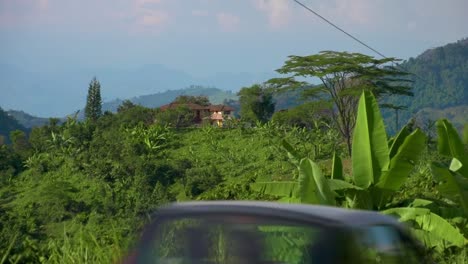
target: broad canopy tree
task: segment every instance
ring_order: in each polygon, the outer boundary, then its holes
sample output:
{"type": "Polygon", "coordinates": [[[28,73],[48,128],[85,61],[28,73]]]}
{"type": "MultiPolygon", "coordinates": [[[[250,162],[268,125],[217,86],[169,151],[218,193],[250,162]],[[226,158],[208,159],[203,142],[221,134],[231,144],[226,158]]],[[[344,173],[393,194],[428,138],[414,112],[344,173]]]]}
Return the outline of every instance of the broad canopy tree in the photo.
{"type": "Polygon", "coordinates": [[[377,59],[371,56],[358,53],[354,53],[331,51],[323,51],[317,54],[306,56],[291,56],[277,72],[289,76],[271,79],[267,83],[273,86],[278,93],[287,90],[307,87],[304,92],[304,96],[332,102],[332,117],[337,127],[347,144],[349,153],[351,153],[351,144],[352,132],[356,122],[356,112],[359,96],[364,90],[371,91],[377,99],[390,95],[401,95],[412,96],[408,73],[389,65],[400,61],[394,58],[377,59]],[[317,78],[321,81],[321,85],[311,86],[306,80],[310,78],[317,78]]]}
{"type": "Polygon", "coordinates": [[[275,106],[272,93],[267,87],[257,84],[256,84],[249,87],[245,87],[240,90],[238,94],[239,98],[240,108],[241,106],[240,113],[241,118],[245,121],[255,122],[258,121],[262,122],[266,122],[270,119],[274,112],[275,106]]]}

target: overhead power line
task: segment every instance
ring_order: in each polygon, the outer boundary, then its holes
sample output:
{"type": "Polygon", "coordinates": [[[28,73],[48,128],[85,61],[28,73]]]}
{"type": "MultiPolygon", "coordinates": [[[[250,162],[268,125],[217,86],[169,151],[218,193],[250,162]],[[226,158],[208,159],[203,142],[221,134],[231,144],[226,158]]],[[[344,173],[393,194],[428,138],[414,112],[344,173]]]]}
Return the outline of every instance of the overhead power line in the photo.
{"type": "MultiPolygon", "coordinates": [[[[388,57],[384,55],[384,54],[373,48],[369,45],[359,39],[346,31],[338,26],[315,11],[298,0],[292,0],[296,3],[315,15],[326,22],[327,23],[351,38],[380,56],[387,59],[388,57]]],[[[417,77],[421,80],[427,83],[430,83],[418,75],[414,73],[410,73],[417,77]]],[[[408,70],[398,64],[392,63],[401,69],[407,72],[409,72],[408,70]]]]}
{"type": "Polygon", "coordinates": [[[307,10],[323,20],[327,23],[356,41],[384,58],[388,58],[385,55],[378,51],[362,41],[355,37],[351,34],[347,32],[321,15],[310,8],[301,2],[297,0],[292,0],[307,10]]]}

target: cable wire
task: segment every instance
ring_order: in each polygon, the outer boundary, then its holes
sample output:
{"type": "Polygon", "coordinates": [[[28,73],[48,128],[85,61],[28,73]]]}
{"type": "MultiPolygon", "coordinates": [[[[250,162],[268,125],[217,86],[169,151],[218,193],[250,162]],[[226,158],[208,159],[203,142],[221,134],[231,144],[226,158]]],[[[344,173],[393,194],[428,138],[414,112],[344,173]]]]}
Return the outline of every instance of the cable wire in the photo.
{"type": "MultiPolygon", "coordinates": [[[[373,48],[369,45],[359,39],[338,26],[315,11],[298,0],[292,0],[296,3],[315,15],[326,22],[327,23],[335,28],[348,36],[359,43],[377,54],[386,59],[388,59],[388,57],[384,55],[384,54],[373,48]]],[[[418,75],[414,73],[409,72],[408,70],[398,64],[391,62],[395,65],[404,71],[408,72],[414,75],[424,82],[429,83],[428,81],[418,75]]]]}

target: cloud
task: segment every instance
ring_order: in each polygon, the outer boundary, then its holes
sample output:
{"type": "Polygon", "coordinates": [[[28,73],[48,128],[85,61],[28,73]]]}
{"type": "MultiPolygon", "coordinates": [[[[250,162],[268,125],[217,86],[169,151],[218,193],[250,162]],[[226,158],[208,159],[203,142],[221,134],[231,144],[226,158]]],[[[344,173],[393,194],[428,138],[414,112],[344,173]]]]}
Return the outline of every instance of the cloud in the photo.
{"type": "Polygon", "coordinates": [[[222,13],[217,13],[216,16],[218,23],[222,30],[225,31],[229,32],[236,31],[238,28],[240,23],[240,19],[239,17],[232,14],[221,12],[222,13]]]}
{"type": "Polygon", "coordinates": [[[169,14],[163,11],[157,10],[151,10],[153,11],[148,11],[143,15],[140,16],[138,21],[141,25],[148,26],[160,26],[167,22],[168,18],[169,18],[169,14]]]}
{"type": "Polygon", "coordinates": [[[337,17],[343,19],[347,21],[355,24],[368,25],[375,19],[375,15],[377,12],[376,1],[362,0],[352,0],[354,1],[346,0],[335,0],[333,5],[330,9],[329,13],[332,17],[337,17]]]}
{"type": "Polygon", "coordinates": [[[134,30],[138,32],[145,31],[161,31],[170,19],[170,13],[166,10],[162,8],[163,0],[136,0],[132,16],[134,17],[135,21],[135,26],[134,30]]]}
{"type": "Polygon", "coordinates": [[[269,24],[272,28],[278,29],[288,24],[291,16],[291,10],[289,4],[290,1],[282,0],[254,0],[254,4],[257,9],[267,14],[268,18],[269,24]]]}
{"type": "Polygon", "coordinates": [[[49,5],[49,1],[47,0],[38,0],[38,5],[40,10],[43,11],[47,10],[49,5]]]}
{"type": "Polygon", "coordinates": [[[159,4],[163,1],[161,0],[136,0],[136,4],[139,6],[142,6],[150,4],[159,4]]]}

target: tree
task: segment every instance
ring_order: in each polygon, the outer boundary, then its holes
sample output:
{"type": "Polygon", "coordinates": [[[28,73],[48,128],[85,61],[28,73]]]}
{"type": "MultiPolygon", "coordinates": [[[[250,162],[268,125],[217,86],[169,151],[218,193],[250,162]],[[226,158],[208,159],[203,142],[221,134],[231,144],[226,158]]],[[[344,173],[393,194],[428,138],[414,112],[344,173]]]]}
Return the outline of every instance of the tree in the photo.
{"type": "Polygon", "coordinates": [[[269,120],[274,112],[275,104],[273,98],[272,92],[265,87],[261,85],[256,84],[249,87],[245,87],[240,90],[238,94],[241,109],[240,110],[240,115],[243,120],[248,121],[254,122],[256,121],[265,122],[269,120]]]}
{"type": "Polygon", "coordinates": [[[192,103],[197,104],[203,106],[207,106],[211,104],[207,96],[195,96],[183,95],[179,95],[174,101],[174,103],[179,103],[183,104],[192,103]]]}
{"type": "Polygon", "coordinates": [[[26,133],[20,130],[15,130],[10,132],[10,140],[12,143],[12,149],[20,156],[24,159],[28,157],[30,155],[31,149],[26,133]]]}
{"type": "Polygon", "coordinates": [[[341,134],[344,138],[348,147],[349,154],[351,154],[351,144],[352,132],[356,122],[356,112],[359,96],[363,90],[368,90],[372,92],[375,97],[380,98],[387,95],[401,95],[412,96],[411,87],[407,86],[410,81],[407,77],[409,73],[401,71],[387,64],[399,61],[394,58],[377,59],[373,57],[358,53],[354,53],[330,51],[323,51],[318,54],[306,56],[290,56],[283,66],[277,72],[291,76],[283,78],[275,78],[268,81],[268,83],[273,84],[277,91],[285,91],[293,89],[308,87],[304,91],[304,95],[310,97],[332,102],[332,117],[341,134]],[[322,84],[317,86],[311,86],[305,81],[296,79],[299,78],[303,79],[312,78],[318,78],[322,84]]]}
{"type": "Polygon", "coordinates": [[[124,100],[121,105],[118,106],[117,111],[119,113],[123,112],[132,108],[136,106],[133,102],[127,99],[128,100],[124,100]]]}
{"type": "Polygon", "coordinates": [[[155,123],[162,125],[170,125],[176,128],[187,127],[191,126],[193,123],[194,115],[192,111],[189,107],[183,106],[177,106],[179,107],[163,110],[165,111],[160,111],[156,113],[155,123]]]}
{"type": "Polygon", "coordinates": [[[86,119],[93,121],[96,121],[102,114],[102,103],[100,90],[101,86],[98,80],[97,80],[95,76],[90,83],[89,86],[88,90],[87,101],[85,109],[85,115],[86,119]]]}

